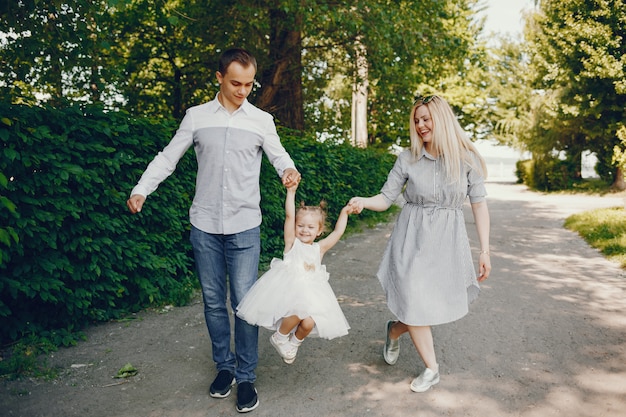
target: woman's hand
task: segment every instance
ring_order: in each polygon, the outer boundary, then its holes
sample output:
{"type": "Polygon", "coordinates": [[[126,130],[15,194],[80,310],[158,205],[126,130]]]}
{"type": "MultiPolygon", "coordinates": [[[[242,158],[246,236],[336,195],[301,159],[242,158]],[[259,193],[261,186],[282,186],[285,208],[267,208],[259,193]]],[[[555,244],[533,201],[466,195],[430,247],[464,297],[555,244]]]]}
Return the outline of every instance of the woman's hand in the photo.
{"type": "Polygon", "coordinates": [[[349,202],[347,206],[350,210],[349,214],[360,214],[364,208],[364,204],[363,199],[362,197],[354,197],[349,200],[349,202]]]}
{"type": "Polygon", "coordinates": [[[479,275],[477,279],[479,283],[485,280],[489,277],[491,270],[490,254],[484,251],[480,253],[479,260],[479,275]]]}

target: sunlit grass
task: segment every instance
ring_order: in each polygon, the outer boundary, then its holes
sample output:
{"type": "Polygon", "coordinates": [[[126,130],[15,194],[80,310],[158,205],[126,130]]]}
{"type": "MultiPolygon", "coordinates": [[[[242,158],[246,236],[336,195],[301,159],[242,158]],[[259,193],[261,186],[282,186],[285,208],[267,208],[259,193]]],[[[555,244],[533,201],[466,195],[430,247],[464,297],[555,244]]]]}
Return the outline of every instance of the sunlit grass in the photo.
{"type": "Polygon", "coordinates": [[[565,222],[565,227],[578,233],[585,241],[598,250],[609,259],[620,263],[621,267],[626,269],[626,210],[620,207],[614,208],[597,209],[573,215],[567,218],[565,222]]]}

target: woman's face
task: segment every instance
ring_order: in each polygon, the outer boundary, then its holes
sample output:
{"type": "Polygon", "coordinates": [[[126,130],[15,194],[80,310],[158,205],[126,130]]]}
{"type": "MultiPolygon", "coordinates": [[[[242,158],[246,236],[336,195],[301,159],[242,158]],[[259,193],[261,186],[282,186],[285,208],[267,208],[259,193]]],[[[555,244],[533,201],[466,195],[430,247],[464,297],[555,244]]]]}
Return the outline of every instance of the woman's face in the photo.
{"type": "Polygon", "coordinates": [[[414,117],[415,127],[418,134],[424,143],[425,145],[432,143],[432,134],[433,124],[430,112],[425,104],[420,106],[415,109],[414,117]]]}

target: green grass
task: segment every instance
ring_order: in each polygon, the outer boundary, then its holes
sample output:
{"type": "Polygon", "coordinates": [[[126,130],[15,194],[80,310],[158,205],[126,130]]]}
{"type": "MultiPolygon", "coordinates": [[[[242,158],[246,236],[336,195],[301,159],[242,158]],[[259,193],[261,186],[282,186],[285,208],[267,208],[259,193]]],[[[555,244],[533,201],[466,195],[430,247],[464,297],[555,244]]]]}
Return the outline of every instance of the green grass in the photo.
{"type": "Polygon", "coordinates": [[[619,262],[622,268],[626,268],[626,210],[620,206],[615,208],[597,209],[573,215],[567,218],[564,225],[567,228],[578,233],[585,241],[598,250],[609,259],[613,261],[619,262]]]}
{"type": "Polygon", "coordinates": [[[52,367],[48,366],[46,359],[48,354],[57,350],[57,346],[46,338],[41,337],[31,336],[1,351],[0,352],[0,378],[12,380],[25,377],[31,377],[49,380],[57,378],[59,370],[52,367]]]}

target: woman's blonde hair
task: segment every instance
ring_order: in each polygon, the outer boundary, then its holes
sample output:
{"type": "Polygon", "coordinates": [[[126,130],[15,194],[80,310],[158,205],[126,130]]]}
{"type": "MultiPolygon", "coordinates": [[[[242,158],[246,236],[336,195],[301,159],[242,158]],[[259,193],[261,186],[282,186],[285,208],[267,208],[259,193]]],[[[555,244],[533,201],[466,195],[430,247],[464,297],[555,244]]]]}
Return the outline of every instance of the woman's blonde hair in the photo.
{"type": "Polygon", "coordinates": [[[324,233],[326,229],[327,211],[327,205],[326,201],[322,200],[318,206],[309,206],[305,205],[304,201],[301,201],[299,205],[296,209],[295,215],[296,219],[301,215],[309,213],[319,216],[320,228],[320,233],[324,233]]]}
{"type": "Polygon", "coordinates": [[[416,160],[420,155],[424,144],[416,129],[415,114],[418,107],[426,106],[430,113],[433,125],[432,134],[432,145],[437,155],[442,159],[447,178],[452,182],[460,182],[461,172],[461,162],[466,163],[482,172],[483,177],[487,178],[487,169],[485,161],[460,125],[450,105],[441,97],[435,95],[416,99],[410,114],[410,129],[411,153],[416,160]]]}

